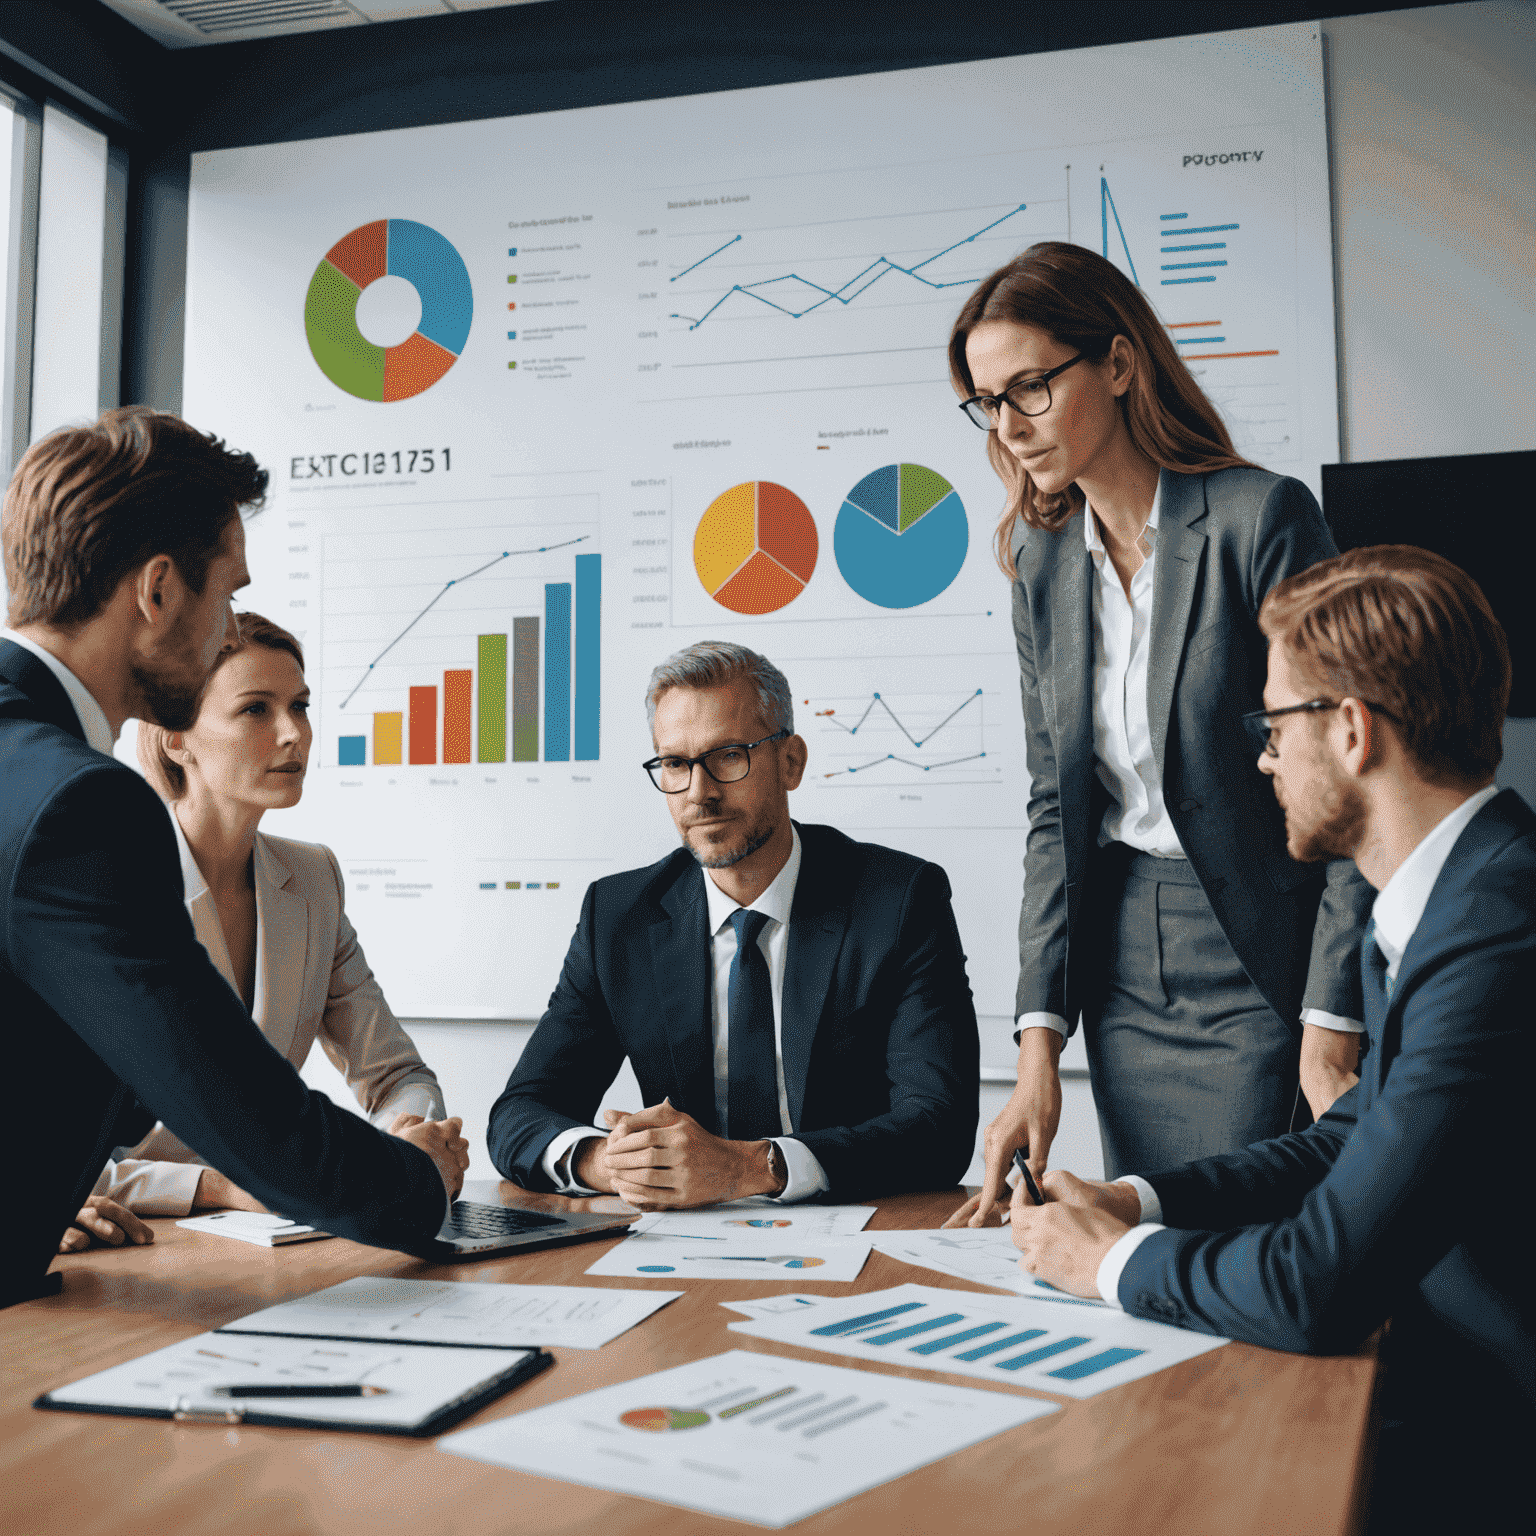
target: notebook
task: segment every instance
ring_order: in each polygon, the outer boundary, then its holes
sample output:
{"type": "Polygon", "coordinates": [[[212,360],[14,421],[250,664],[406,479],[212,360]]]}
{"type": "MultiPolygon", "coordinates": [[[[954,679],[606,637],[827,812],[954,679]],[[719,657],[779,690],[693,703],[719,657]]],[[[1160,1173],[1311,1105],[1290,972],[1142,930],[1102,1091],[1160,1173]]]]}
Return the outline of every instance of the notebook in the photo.
{"type": "Polygon", "coordinates": [[[330,1237],[327,1232],[268,1213],[237,1210],[225,1210],[177,1221],[177,1226],[191,1230],[230,1237],[260,1246],[272,1247],[330,1237]]]}

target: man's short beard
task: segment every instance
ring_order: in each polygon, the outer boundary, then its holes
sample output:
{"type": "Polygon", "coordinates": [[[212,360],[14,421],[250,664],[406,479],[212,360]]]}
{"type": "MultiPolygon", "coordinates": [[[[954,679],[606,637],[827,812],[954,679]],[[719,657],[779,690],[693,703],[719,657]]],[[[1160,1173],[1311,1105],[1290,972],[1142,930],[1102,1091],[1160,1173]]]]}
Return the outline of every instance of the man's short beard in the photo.
{"type": "Polygon", "coordinates": [[[205,679],[193,686],[184,676],[150,670],[140,665],[130,667],[130,675],[146,719],[170,731],[186,731],[195,723],[205,679]]]}
{"type": "Polygon", "coordinates": [[[684,835],[685,844],[700,866],[709,869],[721,869],[733,866],[765,846],[774,834],[775,828],[760,828],[750,831],[741,847],[705,853],[701,851],[684,835]]]}
{"type": "Polygon", "coordinates": [[[1310,809],[1312,816],[1305,828],[1298,828],[1292,815],[1287,811],[1288,852],[1299,862],[1316,862],[1353,857],[1360,844],[1367,815],[1365,800],[1356,786],[1348,780],[1330,778],[1310,809]]]}

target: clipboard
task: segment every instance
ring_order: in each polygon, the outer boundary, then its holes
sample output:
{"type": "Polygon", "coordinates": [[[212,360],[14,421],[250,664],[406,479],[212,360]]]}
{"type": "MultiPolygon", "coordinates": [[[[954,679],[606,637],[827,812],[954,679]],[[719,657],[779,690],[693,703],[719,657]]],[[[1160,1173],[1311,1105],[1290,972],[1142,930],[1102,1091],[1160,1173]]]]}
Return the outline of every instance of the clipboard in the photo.
{"type": "Polygon", "coordinates": [[[554,1364],[554,1357],[545,1349],[381,1344],[326,1339],[231,1335],[209,1331],[40,1395],[32,1406],[46,1410],[168,1419],[186,1423],[291,1427],[420,1437],[435,1436],[554,1364]],[[214,1395],[213,1387],[310,1383],[329,1385],[367,1383],[385,1390],[369,1397],[236,1398],[214,1395]]]}

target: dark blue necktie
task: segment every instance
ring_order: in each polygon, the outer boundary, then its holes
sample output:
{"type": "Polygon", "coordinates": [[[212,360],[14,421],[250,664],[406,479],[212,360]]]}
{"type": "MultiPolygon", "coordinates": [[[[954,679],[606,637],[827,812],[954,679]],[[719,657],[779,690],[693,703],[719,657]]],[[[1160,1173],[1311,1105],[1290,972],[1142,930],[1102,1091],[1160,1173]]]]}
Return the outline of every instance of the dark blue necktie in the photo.
{"type": "Polygon", "coordinates": [[[771,985],[767,962],[757,942],[769,916],[742,908],[730,915],[738,946],[730,968],[728,984],[728,1082],[726,1135],[732,1140],[754,1140],[782,1134],[778,1105],[776,1057],[771,985]]]}
{"type": "Polygon", "coordinates": [[[1393,979],[1387,974],[1389,962],[1376,939],[1374,921],[1368,925],[1362,941],[1362,966],[1368,1031],[1372,1024],[1379,1026],[1384,1017],[1393,992],[1393,979]]]}

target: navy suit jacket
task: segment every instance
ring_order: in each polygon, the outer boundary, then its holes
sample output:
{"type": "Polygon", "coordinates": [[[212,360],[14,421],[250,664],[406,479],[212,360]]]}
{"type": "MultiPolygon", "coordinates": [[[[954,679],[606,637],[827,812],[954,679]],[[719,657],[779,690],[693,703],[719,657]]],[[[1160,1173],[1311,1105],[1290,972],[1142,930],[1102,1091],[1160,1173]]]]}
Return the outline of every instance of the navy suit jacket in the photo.
{"type": "MultiPolygon", "coordinates": [[[[1258,609],[1275,583],[1337,553],[1316,501],[1301,482],[1247,466],[1200,475],[1161,471],[1147,699],[1152,748],[1169,818],[1238,960],[1276,1014],[1299,1035],[1304,1007],[1361,1019],[1357,954],[1373,893],[1348,859],[1323,867],[1296,862],[1287,854],[1283,815],[1240,722],[1241,714],[1261,708],[1268,646],[1257,624],[1258,609]]],[[[1115,927],[1098,835],[1110,798],[1095,769],[1093,733],[1093,562],[1078,517],[1058,531],[1021,530],[1012,614],[1020,666],[1030,778],[1016,1014],[1047,1010],[1076,1025],[1080,1011],[1096,1013],[1110,968],[1106,944],[1115,927]]]]}
{"type": "Polygon", "coordinates": [[[11,1063],[25,1063],[29,1088],[10,1107],[12,1144],[37,1151],[11,1192],[0,1281],[0,1304],[38,1292],[59,1242],[114,1147],[139,1141],[159,1118],[211,1165],[282,1214],[364,1242],[428,1253],[446,1209],[442,1181],[429,1156],[308,1091],[290,1064],[267,1042],[196,938],[185,907],[177,846],[164,806],[137,773],[88,747],[66,693],[48,668],[24,648],[0,639],[0,1038],[11,1063]]]}
{"type": "Polygon", "coordinates": [[[1308,1130],[1148,1177],[1171,1230],[1155,1233],[1133,1252],[1120,1278],[1119,1297],[1126,1309],[1141,1316],[1289,1351],[1327,1352],[1353,1348],[1389,1315],[1405,1357],[1413,1352],[1402,1328],[1456,1341],[1469,1375],[1502,1380],[1527,1410],[1536,1405],[1536,1286],[1532,1286],[1530,1202],[1512,1180],[1528,1168],[1536,957],[1536,816],[1516,793],[1507,789],[1475,815],[1448,857],[1400,965],[1390,1003],[1373,981],[1366,988],[1369,1041],[1360,1082],[1308,1130]]]}
{"type": "MultiPolygon", "coordinates": [[[[802,861],[790,918],[782,1004],[782,1054],[792,1133],[819,1159],[835,1199],[955,1185],[972,1157],[978,1113],[979,1050],[976,1018],[943,869],[881,846],[854,842],[829,826],[800,826],[802,861]]],[[[669,1100],[713,1132],[716,1128],[712,1023],[712,960],[703,872],[682,848],[653,866],[594,881],[550,1004],[491,1113],[487,1141],[495,1166],[527,1188],[550,1188],[540,1162],[547,1145],[564,1129],[591,1124],[603,1095],[628,1055],[647,1106],[669,1100]]]]}

